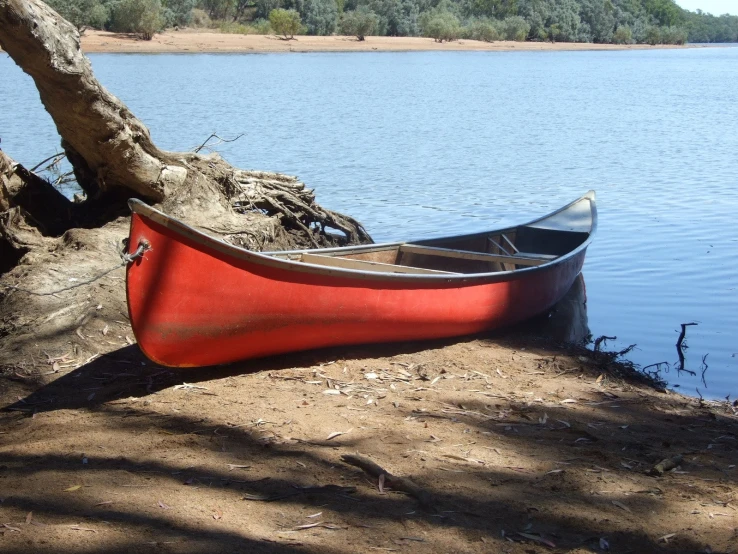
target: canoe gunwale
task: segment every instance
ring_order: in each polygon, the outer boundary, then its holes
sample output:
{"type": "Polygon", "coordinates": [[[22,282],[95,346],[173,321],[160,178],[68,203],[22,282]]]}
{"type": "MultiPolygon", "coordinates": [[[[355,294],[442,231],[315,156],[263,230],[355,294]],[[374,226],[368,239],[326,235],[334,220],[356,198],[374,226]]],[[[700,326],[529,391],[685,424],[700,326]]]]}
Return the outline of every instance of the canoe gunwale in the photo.
{"type": "MultiPolygon", "coordinates": [[[[586,239],[574,249],[540,265],[530,266],[512,270],[465,274],[420,274],[372,272],[362,270],[331,267],[292,260],[289,256],[309,252],[315,254],[364,253],[389,249],[412,243],[408,241],[366,245],[354,247],[340,247],[269,252],[255,252],[233,245],[204,233],[172,217],[167,215],[137,199],[127,201],[132,212],[148,219],[192,241],[205,251],[212,250],[224,255],[243,261],[286,271],[336,277],[409,284],[468,285],[508,281],[549,269],[554,266],[565,263],[576,256],[588,247],[597,228],[597,214],[594,191],[590,191],[578,199],[544,216],[520,225],[482,232],[445,237],[433,238],[428,242],[437,242],[456,239],[470,239],[492,234],[510,232],[522,226],[530,226],[559,214],[585,200],[589,200],[591,213],[591,226],[586,239]]],[[[135,249],[135,244],[128,247],[135,249]]]]}

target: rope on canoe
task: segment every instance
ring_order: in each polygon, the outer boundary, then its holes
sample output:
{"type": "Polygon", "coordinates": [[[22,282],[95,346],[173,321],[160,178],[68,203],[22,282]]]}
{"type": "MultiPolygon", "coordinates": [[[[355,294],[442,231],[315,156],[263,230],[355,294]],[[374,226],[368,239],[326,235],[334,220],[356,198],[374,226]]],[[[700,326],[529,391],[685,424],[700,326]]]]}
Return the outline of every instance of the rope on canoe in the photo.
{"type": "Polygon", "coordinates": [[[47,292],[39,292],[13,285],[0,284],[0,287],[26,293],[35,296],[49,296],[64,292],[86,285],[90,284],[102,278],[112,272],[126,266],[142,256],[150,247],[147,241],[141,240],[136,251],[130,254],[124,251],[120,252],[121,262],[90,279],[78,282],[71,286],[47,292]]]}

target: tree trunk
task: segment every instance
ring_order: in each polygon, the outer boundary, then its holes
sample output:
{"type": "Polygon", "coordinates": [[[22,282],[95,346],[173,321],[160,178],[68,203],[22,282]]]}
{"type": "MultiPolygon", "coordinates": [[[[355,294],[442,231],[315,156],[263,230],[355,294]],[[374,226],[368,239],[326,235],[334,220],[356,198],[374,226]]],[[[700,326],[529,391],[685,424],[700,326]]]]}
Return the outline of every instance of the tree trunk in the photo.
{"type": "Polygon", "coordinates": [[[22,69],[34,79],[43,104],[51,116],[62,139],[62,145],[80,186],[87,194],[86,206],[74,210],[76,219],[70,219],[68,229],[80,223],[90,227],[91,221],[83,216],[109,211],[108,219],[118,216],[128,197],[134,196],[162,204],[161,208],[195,226],[207,227],[217,220],[218,234],[244,245],[243,233],[261,236],[264,227],[273,228],[275,216],[283,229],[291,235],[291,246],[308,246],[367,243],[372,241],[361,225],[351,218],[324,209],[317,205],[311,191],[296,179],[271,173],[238,171],[216,155],[207,156],[194,153],[173,153],[160,150],[152,141],[148,130],[119,99],[106,90],[94,77],[89,61],[81,52],[79,34],[76,28],[39,0],[0,0],[0,45],[22,69]],[[329,229],[340,231],[339,236],[329,229]]]}

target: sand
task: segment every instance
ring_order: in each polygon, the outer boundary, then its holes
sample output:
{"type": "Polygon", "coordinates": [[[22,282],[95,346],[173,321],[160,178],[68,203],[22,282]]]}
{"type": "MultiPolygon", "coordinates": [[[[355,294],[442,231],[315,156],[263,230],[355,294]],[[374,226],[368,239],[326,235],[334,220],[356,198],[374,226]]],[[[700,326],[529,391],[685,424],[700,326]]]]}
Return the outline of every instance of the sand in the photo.
{"type": "Polygon", "coordinates": [[[216,53],[325,52],[352,52],[449,51],[573,51],[596,50],[619,50],[672,48],[676,46],[622,45],[578,43],[559,43],[499,41],[492,43],[470,40],[437,43],[433,39],[418,37],[368,37],[360,43],[355,37],[337,36],[300,36],[292,40],[284,40],[272,35],[243,35],[183,30],[165,32],[157,35],[150,41],[141,40],[132,35],[97,31],[86,31],[82,37],[82,48],[87,53],[107,52],[112,53],[216,53]]]}

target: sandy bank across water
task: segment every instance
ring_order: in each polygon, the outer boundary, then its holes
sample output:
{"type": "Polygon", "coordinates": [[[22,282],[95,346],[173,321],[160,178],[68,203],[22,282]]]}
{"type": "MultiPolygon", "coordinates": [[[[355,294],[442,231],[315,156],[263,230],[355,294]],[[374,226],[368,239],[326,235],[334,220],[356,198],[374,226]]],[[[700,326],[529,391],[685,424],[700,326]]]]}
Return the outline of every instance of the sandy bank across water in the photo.
{"type": "Polygon", "coordinates": [[[283,40],[273,35],[244,35],[184,30],[186,31],[168,31],[157,35],[150,41],[140,40],[131,35],[98,31],[87,31],[82,37],[82,48],[87,53],[107,52],[112,53],[214,53],[320,52],[425,51],[547,51],[618,50],[665,48],[681,48],[676,46],[622,45],[581,43],[556,43],[499,41],[492,43],[471,40],[437,43],[433,39],[420,37],[369,37],[361,43],[353,37],[339,36],[300,36],[293,40],[283,40]]]}

